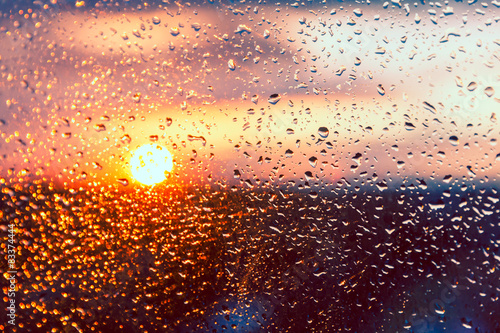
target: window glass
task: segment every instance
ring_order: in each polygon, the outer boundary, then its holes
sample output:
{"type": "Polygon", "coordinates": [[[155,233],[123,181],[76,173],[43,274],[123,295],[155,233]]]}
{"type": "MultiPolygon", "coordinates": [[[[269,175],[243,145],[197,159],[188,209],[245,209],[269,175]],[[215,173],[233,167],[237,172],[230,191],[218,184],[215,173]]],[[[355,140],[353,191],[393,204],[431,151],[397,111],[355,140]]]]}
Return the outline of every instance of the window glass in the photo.
{"type": "Polygon", "coordinates": [[[257,1],[109,1],[39,0],[0,2],[0,167],[2,250],[0,270],[6,281],[2,330],[18,332],[421,332],[499,332],[499,280],[500,152],[499,147],[500,75],[499,2],[493,1],[257,1]]]}

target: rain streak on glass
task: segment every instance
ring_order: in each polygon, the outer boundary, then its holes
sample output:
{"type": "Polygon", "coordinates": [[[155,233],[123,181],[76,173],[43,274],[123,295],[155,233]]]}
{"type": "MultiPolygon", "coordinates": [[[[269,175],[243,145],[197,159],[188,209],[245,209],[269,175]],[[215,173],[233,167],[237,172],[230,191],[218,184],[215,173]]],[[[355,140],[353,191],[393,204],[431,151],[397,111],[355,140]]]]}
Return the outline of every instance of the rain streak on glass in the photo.
{"type": "Polygon", "coordinates": [[[0,229],[5,233],[0,274],[8,281],[4,290],[5,318],[0,323],[3,332],[499,332],[498,279],[500,226],[499,61],[499,1],[305,1],[299,2],[247,1],[39,1],[3,1],[0,7],[0,229]]]}

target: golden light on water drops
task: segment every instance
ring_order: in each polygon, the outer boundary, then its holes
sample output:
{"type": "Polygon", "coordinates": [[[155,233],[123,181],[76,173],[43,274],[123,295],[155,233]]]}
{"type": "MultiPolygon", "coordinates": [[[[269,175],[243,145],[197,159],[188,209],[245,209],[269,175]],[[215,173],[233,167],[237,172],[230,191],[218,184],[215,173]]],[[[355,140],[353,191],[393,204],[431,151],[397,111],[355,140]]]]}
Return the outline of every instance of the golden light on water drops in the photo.
{"type": "Polygon", "coordinates": [[[154,185],[163,182],[166,178],[165,173],[171,171],[173,167],[173,162],[171,153],[166,148],[156,144],[147,144],[138,148],[132,155],[130,162],[132,174],[135,180],[145,185],[154,185]]]}

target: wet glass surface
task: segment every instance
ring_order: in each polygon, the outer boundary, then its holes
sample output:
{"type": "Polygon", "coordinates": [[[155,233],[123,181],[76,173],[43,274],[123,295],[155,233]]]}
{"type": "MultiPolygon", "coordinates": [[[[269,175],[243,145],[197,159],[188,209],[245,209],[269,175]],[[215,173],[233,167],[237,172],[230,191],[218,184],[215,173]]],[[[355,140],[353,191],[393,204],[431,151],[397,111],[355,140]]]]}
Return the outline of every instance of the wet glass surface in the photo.
{"type": "Polygon", "coordinates": [[[322,1],[285,2],[243,1],[49,1],[0,2],[0,166],[3,300],[1,331],[27,332],[499,332],[499,294],[500,173],[499,128],[500,2],[322,1]]]}

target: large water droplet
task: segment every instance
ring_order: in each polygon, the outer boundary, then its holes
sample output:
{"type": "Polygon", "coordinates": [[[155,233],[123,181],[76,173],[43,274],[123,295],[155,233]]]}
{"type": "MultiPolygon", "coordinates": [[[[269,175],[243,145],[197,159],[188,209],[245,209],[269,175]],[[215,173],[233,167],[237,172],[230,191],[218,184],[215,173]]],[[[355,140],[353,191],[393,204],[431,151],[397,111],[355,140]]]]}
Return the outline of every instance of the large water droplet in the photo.
{"type": "Polygon", "coordinates": [[[459,140],[457,136],[450,136],[449,139],[450,143],[454,146],[457,146],[459,144],[459,140]]]}
{"type": "Polygon", "coordinates": [[[236,69],[236,64],[234,60],[232,59],[231,58],[228,62],[228,68],[233,71],[236,69]]]}
{"type": "Polygon", "coordinates": [[[269,97],[268,101],[269,103],[274,105],[275,104],[279,102],[281,98],[280,94],[275,93],[277,94],[273,94],[269,97]]]}
{"type": "Polygon", "coordinates": [[[318,130],[318,134],[321,138],[326,139],[328,137],[329,133],[329,131],[327,127],[320,127],[318,130]]]}

